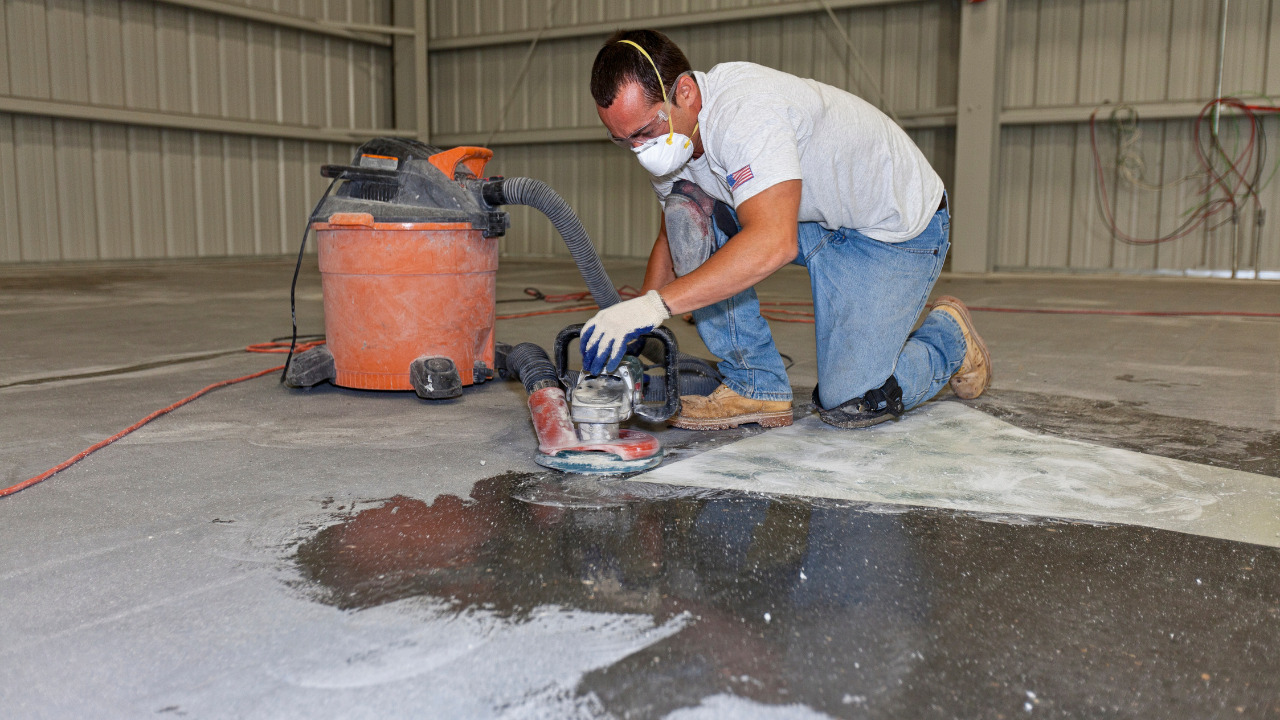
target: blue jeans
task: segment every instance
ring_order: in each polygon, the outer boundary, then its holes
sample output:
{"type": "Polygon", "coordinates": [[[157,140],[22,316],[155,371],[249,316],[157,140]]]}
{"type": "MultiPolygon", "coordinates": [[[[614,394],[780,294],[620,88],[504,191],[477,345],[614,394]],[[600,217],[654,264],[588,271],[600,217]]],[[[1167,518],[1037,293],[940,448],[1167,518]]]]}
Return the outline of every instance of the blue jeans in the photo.
{"type": "MultiPolygon", "coordinates": [[[[823,408],[832,408],[882,386],[890,376],[896,376],[907,409],[936,396],[962,363],[966,349],[959,325],[946,313],[930,312],[917,330],[912,330],[941,271],[949,245],[950,213],[942,208],[918,236],[902,243],[880,242],[849,228],[831,231],[816,223],[799,223],[799,251],[794,263],[808,267],[813,298],[820,401],[823,408]]],[[[726,385],[742,396],[762,400],[791,400],[791,385],[754,291],[750,289],[693,313],[699,334],[711,352],[723,360],[718,364],[726,385]]],[[[730,239],[723,227],[710,219],[712,201],[695,186],[686,184],[682,194],[672,192],[664,206],[668,238],[677,277],[689,273],[730,239]]],[[[733,213],[723,205],[720,213],[733,213]]]]}

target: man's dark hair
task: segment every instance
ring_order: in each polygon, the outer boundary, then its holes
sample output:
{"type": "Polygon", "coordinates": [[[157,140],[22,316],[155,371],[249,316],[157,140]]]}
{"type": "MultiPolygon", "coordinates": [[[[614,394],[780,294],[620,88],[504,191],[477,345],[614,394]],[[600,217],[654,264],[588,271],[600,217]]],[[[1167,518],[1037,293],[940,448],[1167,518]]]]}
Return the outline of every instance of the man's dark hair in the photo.
{"type": "Polygon", "coordinates": [[[593,64],[590,87],[595,104],[606,109],[611,106],[621,88],[629,82],[639,82],[649,102],[662,102],[663,90],[648,60],[634,47],[619,41],[630,40],[644,48],[652,58],[662,78],[663,85],[670,92],[680,74],[692,70],[687,58],[677,45],[662,33],[651,30],[620,30],[612,35],[598,53],[593,64]]]}

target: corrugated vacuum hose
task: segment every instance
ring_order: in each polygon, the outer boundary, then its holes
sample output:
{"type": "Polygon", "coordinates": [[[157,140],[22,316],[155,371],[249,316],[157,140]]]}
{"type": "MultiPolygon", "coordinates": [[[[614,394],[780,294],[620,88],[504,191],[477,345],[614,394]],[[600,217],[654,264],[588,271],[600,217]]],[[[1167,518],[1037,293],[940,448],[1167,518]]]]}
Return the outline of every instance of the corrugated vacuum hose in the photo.
{"type": "Polygon", "coordinates": [[[485,181],[481,188],[482,198],[491,205],[525,205],[537,209],[547,217],[563,239],[594,301],[601,309],[620,303],[620,296],[610,280],[591,242],[589,235],[570,205],[548,185],[540,180],[524,177],[510,177],[485,181]]]}
{"type": "MultiPolygon", "coordinates": [[[[509,177],[483,181],[480,194],[489,205],[524,205],[535,208],[546,215],[563,239],[594,301],[602,309],[621,302],[619,295],[603,266],[585,229],[571,206],[548,185],[540,180],[526,177],[509,177]]],[[[681,383],[680,394],[708,395],[720,384],[721,376],[712,362],[681,353],[680,357],[681,383]]],[[[662,377],[657,377],[646,393],[651,398],[664,396],[666,392],[662,377]]],[[[644,355],[661,364],[666,362],[657,343],[651,343],[652,347],[646,346],[644,355]]]]}

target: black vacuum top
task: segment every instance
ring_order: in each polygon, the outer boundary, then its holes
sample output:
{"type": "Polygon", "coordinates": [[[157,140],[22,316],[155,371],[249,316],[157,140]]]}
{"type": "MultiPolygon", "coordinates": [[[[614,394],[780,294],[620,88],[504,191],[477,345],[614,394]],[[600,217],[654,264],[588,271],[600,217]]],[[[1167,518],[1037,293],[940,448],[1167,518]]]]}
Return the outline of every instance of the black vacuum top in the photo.
{"type": "Polygon", "coordinates": [[[333,193],[320,204],[311,218],[311,222],[326,222],[335,213],[369,213],[376,222],[448,223],[464,222],[484,231],[486,237],[501,236],[509,225],[509,215],[485,202],[479,191],[480,185],[476,170],[482,170],[489,151],[477,148],[456,148],[447,151],[415,140],[403,138],[377,138],[360,145],[351,165],[324,165],[321,175],[342,181],[333,193]]]}

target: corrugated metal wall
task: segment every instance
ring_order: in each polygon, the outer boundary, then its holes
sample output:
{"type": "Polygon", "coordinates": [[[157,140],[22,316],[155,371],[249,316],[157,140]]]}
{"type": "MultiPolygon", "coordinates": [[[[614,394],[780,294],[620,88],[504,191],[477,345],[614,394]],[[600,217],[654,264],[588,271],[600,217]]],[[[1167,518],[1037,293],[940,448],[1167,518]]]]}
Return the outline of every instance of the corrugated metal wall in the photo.
{"type": "MultiPolygon", "coordinates": [[[[1008,5],[1005,93],[1005,109],[1065,106],[1093,107],[1101,103],[1205,102],[1214,96],[1220,0],[1022,0],[1008,5]]],[[[1226,271],[1232,267],[1232,226],[1198,230],[1185,238],[1158,245],[1137,246],[1116,242],[1101,215],[1089,125],[1082,123],[1006,126],[1002,132],[995,269],[1029,268],[1138,271],[1226,271]]],[[[1280,95],[1280,13],[1269,0],[1232,0],[1230,7],[1223,84],[1225,95],[1280,95]]],[[[1135,236],[1154,237],[1172,232],[1201,201],[1202,177],[1159,190],[1138,188],[1115,171],[1119,137],[1113,122],[1099,124],[1098,142],[1119,228],[1135,236]]],[[[1138,121],[1138,136],[1126,135],[1143,164],[1145,182],[1152,185],[1170,184],[1199,170],[1193,137],[1193,119],[1138,121]]],[[[1264,227],[1258,261],[1262,270],[1280,270],[1280,229],[1274,221],[1264,227]]],[[[1242,269],[1251,263],[1255,214],[1251,205],[1240,217],[1242,269]]],[[[1272,182],[1261,196],[1263,208],[1280,212],[1280,186],[1272,182]]],[[[1230,148],[1243,121],[1223,120],[1222,134],[1230,148]]],[[[1275,138],[1280,123],[1268,118],[1265,129],[1275,138]]],[[[1230,219],[1225,212],[1213,222],[1230,219]]],[[[1109,110],[1098,116],[1108,121],[1109,110]]]]}
{"type": "MultiPolygon", "coordinates": [[[[295,248],[305,215],[324,187],[317,171],[319,163],[350,160],[350,145],[0,113],[0,262],[280,254],[295,248]]],[[[207,117],[335,128],[387,127],[391,125],[391,49],[143,0],[4,0],[0,20],[0,95],[207,117]]],[[[303,16],[366,23],[389,23],[389,0],[242,0],[237,4],[303,16]]]]}
{"type": "MultiPolygon", "coordinates": [[[[810,2],[771,3],[760,0],[429,0],[431,134],[439,142],[483,142],[496,128],[535,31],[548,27],[502,123],[496,153],[492,172],[547,179],[575,205],[605,256],[644,257],[656,230],[658,212],[644,172],[627,152],[587,139],[602,132],[587,90],[591,60],[609,29],[659,24],[681,45],[699,69],[727,60],[751,60],[875,96],[830,20],[810,2]]],[[[1089,130],[1080,113],[1106,101],[1160,105],[1205,102],[1213,93],[1219,0],[1007,0],[1004,112],[991,260],[996,269],[1222,272],[1232,264],[1230,224],[1154,247],[1118,243],[1100,217],[1089,130]]],[[[325,142],[0,113],[0,262],[288,253],[307,209],[322,190],[317,165],[349,158],[352,146],[329,135],[325,142]]],[[[0,97],[304,127],[364,129],[393,126],[393,53],[385,46],[184,8],[175,0],[1,0],[0,97]]],[[[950,185],[955,175],[955,90],[961,4],[952,0],[835,0],[837,16],[913,136],[950,185]]],[[[1280,93],[1280,15],[1273,0],[1232,1],[1223,87],[1226,93],[1280,93]]],[[[1196,179],[1159,190],[1139,189],[1115,171],[1117,132],[1104,113],[1099,142],[1119,225],[1135,235],[1157,235],[1175,227],[1200,198],[1196,179]]],[[[1141,119],[1126,138],[1148,184],[1168,184],[1196,171],[1191,118],[1141,119]]],[[[223,0],[284,15],[376,24],[391,23],[391,0],[223,0]]],[[[503,251],[512,256],[563,255],[564,251],[546,220],[518,208],[503,251]]],[[[1280,228],[1272,221],[1263,228],[1258,263],[1263,270],[1280,271],[1280,228]]],[[[1242,213],[1240,267],[1252,265],[1253,211],[1242,213]]],[[[1273,181],[1262,194],[1263,208],[1280,210],[1280,186],[1273,181]]],[[[1265,126],[1273,136],[1280,121],[1268,119],[1265,126]]],[[[1229,137],[1239,121],[1223,120],[1229,137]]]]}
{"type": "MultiPolygon", "coordinates": [[[[992,262],[996,269],[1112,270],[1125,272],[1222,271],[1231,268],[1231,224],[1161,245],[1136,247],[1116,241],[1102,219],[1088,125],[1078,120],[1099,102],[1202,103],[1213,96],[1219,0],[1008,0],[1003,87],[1005,111],[1051,109],[1070,119],[1008,122],[1001,131],[992,262]]],[[[771,4],[741,0],[638,0],[608,3],[573,0],[507,0],[479,3],[462,0],[434,0],[430,18],[433,41],[444,46],[526,31],[524,40],[496,46],[437,49],[432,53],[432,131],[443,137],[482,140],[498,125],[498,115],[528,50],[528,34],[549,24],[554,30],[573,25],[638,27],[690,13],[729,12],[771,4]]],[[[509,174],[530,174],[553,181],[579,209],[605,255],[643,256],[656,229],[657,214],[643,172],[626,153],[598,142],[498,146],[494,169],[509,174]]],[[[948,0],[841,9],[836,13],[868,60],[896,111],[954,111],[960,4],[948,0]]],[[[666,28],[699,69],[727,60],[752,60],[874,96],[823,12],[666,28]]],[[[589,66],[606,30],[586,37],[542,40],[503,123],[504,131],[600,128],[587,93],[589,66]]],[[[1237,0],[1231,3],[1224,84],[1225,93],[1280,93],[1280,17],[1270,0],[1237,0]]],[[[1104,121],[1099,144],[1118,225],[1136,236],[1168,233],[1199,200],[1196,181],[1158,190],[1138,189],[1115,172],[1116,132],[1104,121]]],[[[1125,136],[1144,163],[1144,182],[1165,184],[1197,171],[1190,118],[1142,121],[1125,136]]],[[[563,254],[549,226],[526,213],[520,213],[504,251],[518,255],[563,254]]],[[[910,131],[949,184],[954,177],[954,130],[942,127],[910,131]]],[[[1280,229],[1273,222],[1263,228],[1257,265],[1268,271],[1280,270],[1280,229]]],[[[1252,265],[1253,208],[1242,213],[1240,267],[1252,265]]],[[[1263,195],[1263,206],[1280,210],[1280,188],[1272,182],[1263,195]]],[[[1265,126],[1274,134],[1278,122],[1269,118],[1265,126]]],[[[1223,121],[1229,133],[1237,121],[1223,121]]]]}
{"type": "MultiPolygon", "coordinates": [[[[496,146],[492,170],[503,175],[531,175],[553,184],[577,210],[603,255],[646,258],[657,231],[659,209],[645,173],[631,154],[604,141],[496,146]]],[[[954,106],[956,7],[950,0],[928,1],[835,11],[880,84],[894,111],[906,114],[954,106]]],[[[696,69],[708,69],[719,61],[750,60],[842,87],[867,97],[875,97],[830,19],[821,12],[663,30],[683,49],[696,69]]],[[[616,21],[618,26],[643,27],[645,19],[694,12],[779,3],[739,2],[594,2],[587,0],[510,0],[476,3],[465,0],[438,0],[432,4],[430,28],[435,40],[541,28],[547,23],[549,9],[555,7],[554,26],[616,21]]],[[[493,130],[529,47],[527,43],[432,51],[432,137],[472,133],[480,140],[493,130]]],[[[591,63],[607,32],[586,37],[542,40],[532,57],[527,76],[511,102],[502,128],[511,132],[576,128],[605,137],[588,90],[591,63]]],[[[510,255],[568,255],[549,224],[532,212],[513,208],[513,226],[502,248],[510,255]]],[[[912,134],[947,182],[952,177],[953,128],[913,129],[912,134]]]]}

